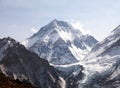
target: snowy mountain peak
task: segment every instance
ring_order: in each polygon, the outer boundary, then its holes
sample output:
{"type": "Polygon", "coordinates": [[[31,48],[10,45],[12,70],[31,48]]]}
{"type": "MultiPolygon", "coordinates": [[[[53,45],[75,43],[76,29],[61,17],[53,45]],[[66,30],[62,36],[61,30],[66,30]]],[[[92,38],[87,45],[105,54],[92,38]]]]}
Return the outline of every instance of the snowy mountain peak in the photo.
{"type": "Polygon", "coordinates": [[[63,31],[69,31],[73,29],[74,29],[71,24],[68,23],[64,21],[59,21],[56,19],[50,22],[50,23],[45,26],[41,28],[37,34],[38,36],[39,34],[39,32],[44,31],[57,31],[58,32],[62,30],[63,31]]]}
{"type": "Polygon", "coordinates": [[[51,26],[54,25],[54,26],[58,27],[57,26],[61,27],[65,27],[72,28],[71,24],[68,23],[64,21],[60,21],[56,19],[54,20],[47,25],[51,26]]]}
{"type": "Polygon", "coordinates": [[[71,41],[75,40],[74,39],[83,35],[81,31],[72,27],[72,25],[64,21],[59,21],[55,19],[56,20],[51,21],[50,23],[43,27],[36,33],[31,36],[31,37],[21,43],[27,48],[31,47],[37,40],[41,39],[47,42],[46,40],[51,40],[49,39],[54,40],[55,40],[55,41],[60,38],[66,42],[71,41]],[[29,41],[27,40],[32,39],[29,41]]]}
{"type": "Polygon", "coordinates": [[[31,37],[26,40],[22,43],[27,48],[33,52],[37,53],[40,57],[47,59],[50,63],[55,64],[68,64],[76,62],[82,60],[84,57],[91,49],[97,42],[97,41],[94,37],[87,35],[83,35],[80,30],[73,28],[71,24],[68,23],[63,21],[59,21],[55,19],[45,26],[40,29],[38,33],[35,34],[31,37]]]}

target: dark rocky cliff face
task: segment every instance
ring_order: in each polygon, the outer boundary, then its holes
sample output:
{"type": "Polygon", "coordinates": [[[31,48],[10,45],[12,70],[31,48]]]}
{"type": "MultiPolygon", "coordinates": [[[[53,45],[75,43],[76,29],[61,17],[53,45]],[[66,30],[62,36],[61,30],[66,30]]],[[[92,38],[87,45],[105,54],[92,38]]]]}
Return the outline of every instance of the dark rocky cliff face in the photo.
{"type": "Polygon", "coordinates": [[[33,86],[41,88],[61,88],[61,81],[58,76],[57,73],[57,71],[53,68],[55,67],[50,66],[48,62],[49,61],[47,61],[43,59],[39,58],[39,56],[25,49],[25,47],[14,40],[10,38],[5,38],[0,40],[0,53],[2,57],[0,59],[0,72],[9,77],[13,79],[17,80],[17,79],[23,82],[27,82],[32,84],[33,86]]]}

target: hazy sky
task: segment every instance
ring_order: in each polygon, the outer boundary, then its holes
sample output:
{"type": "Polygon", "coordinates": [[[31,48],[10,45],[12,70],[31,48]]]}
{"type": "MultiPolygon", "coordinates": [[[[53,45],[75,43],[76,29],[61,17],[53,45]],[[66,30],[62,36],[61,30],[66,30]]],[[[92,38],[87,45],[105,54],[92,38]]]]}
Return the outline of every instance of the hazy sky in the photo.
{"type": "Polygon", "coordinates": [[[120,24],[120,0],[0,0],[0,38],[6,37],[9,36],[19,41],[22,41],[30,36],[35,32],[41,28],[43,26],[47,24],[51,21],[55,19],[62,20],[66,20],[69,22],[75,23],[77,26],[82,25],[83,27],[82,26],[83,31],[92,34],[96,39],[101,40],[105,38],[110,32],[112,30],[117,26],[120,24]]]}

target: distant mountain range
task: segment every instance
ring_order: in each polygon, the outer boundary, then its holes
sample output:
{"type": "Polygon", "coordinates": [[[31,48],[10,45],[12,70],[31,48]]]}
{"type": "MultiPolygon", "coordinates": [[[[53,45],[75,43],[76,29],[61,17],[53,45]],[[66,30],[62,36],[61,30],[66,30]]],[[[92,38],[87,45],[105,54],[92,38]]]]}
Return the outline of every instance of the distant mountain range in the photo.
{"type": "Polygon", "coordinates": [[[99,42],[93,37],[89,35],[83,35],[79,30],[74,28],[69,23],[62,21],[54,20],[44,27],[42,27],[39,31],[29,38],[25,40],[22,44],[26,45],[25,46],[25,47],[18,42],[11,38],[10,37],[6,38],[0,39],[0,73],[5,76],[15,80],[18,80],[24,83],[30,83],[34,86],[40,88],[120,88],[120,26],[116,27],[103,41],[99,42]]]}

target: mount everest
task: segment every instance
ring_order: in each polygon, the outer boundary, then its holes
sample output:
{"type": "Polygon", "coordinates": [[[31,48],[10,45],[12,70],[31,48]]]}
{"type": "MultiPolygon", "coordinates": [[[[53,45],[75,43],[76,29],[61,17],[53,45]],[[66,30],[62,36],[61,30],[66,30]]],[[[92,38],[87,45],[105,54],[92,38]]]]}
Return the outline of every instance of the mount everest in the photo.
{"type": "Polygon", "coordinates": [[[43,27],[36,33],[32,36],[21,43],[29,50],[36,53],[37,54],[41,57],[46,59],[51,63],[56,65],[69,64],[74,63],[80,61],[84,60],[83,59],[88,53],[94,45],[98,42],[94,37],[87,34],[88,35],[83,35],[81,31],[78,29],[73,28],[71,24],[68,23],[63,21],[59,21],[55,19],[47,25],[43,27]]]}

